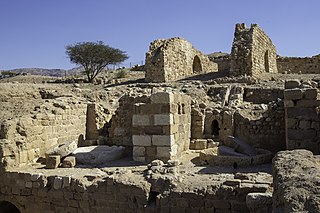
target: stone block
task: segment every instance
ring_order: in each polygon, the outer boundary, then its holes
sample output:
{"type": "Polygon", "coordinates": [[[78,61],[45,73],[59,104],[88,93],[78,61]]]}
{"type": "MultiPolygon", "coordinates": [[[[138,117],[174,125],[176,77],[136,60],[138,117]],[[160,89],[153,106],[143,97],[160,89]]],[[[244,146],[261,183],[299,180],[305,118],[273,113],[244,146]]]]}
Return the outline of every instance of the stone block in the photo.
{"type": "Polygon", "coordinates": [[[157,146],[172,146],[175,142],[174,135],[152,135],[152,145],[157,146]]]}
{"type": "Polygon", "coordinates": [[[157,157],[164,158],[170,158],[171,156],[171,147],[157,147],[157,157]]]}
{"type": "Polygon", "coordinates": [[[134,146],[151,146],[151,136],[149,135],[133,135],[132,138],[132,142],[134,146]]]}
{"type": "Polygon", "coordinates": [[[65,168],[73,168],[76,164],[76,158],[73,156],[67,156],[64,160],[63,158],[62,167],[65,168]]]}
{"type": "Polygon", "coordinates": [[[208,148],[207,147],[207,140],[205,139],[195,139],[191,141],[190,144],[190,149],[196,150],[200,150],[208,148]]]}
{"type": "Polygon", "coordinates": [[[300,85],[300,80],[296,79],[292,79],[294,80],[289,80],[285,81],[285,89],[291,89],[298,88],[300,85]]]}
{"type": "Polygon", "coordinates": [[[161,92],[153,94],[152,94],[150,98],[152,103],[161,103],[161,104],[165,103],[169,103],[173,102],[174,98],[173,94],[168,92],[161,92]]]}
{"type": "Polygon", "coordinates": [[[287,126],[287,128],[294,128],[295,126],[298,122],[295,118],[287,118],[286,120],[287,124],[286,122],[287,126]]]}
{"type": "Polygon", "coordinates": [[[317,97],[317,89],[315,88],[307,88],[304,93],[305,100],[306,99],[316,99],[317,97]]]}
{"type": "Polygon", "coordinates": [[[146,147],[146,156],[153,157],[151,156],[156,156],[156,147],[150,146],[152,147],[146,147]]]}
{"type": "Polygon", "coordinates": [[[62,177],[55,177],[53,183],[53,188],[57,190],[57,189],[61,189],[62,187],[63,180],[62,177]]]}
{"type": "Polygon", "coordinates": [[[306,100],[302,99],[304,100],[298,100],[296,104],[296,107],[303,108],[314,108],[320,106],[320,100],[306,100]]]}
{"type": "Polygon", "coordinates": [[[140,147],[134,146],[133,149],[133,156],[138,157],[144,157],[145,155],[145,147],[140,147]]]}
{"type": "Polygon", "coordinates": [[[60,155],[48,155],[46,158],[46,168],[51,169],[55,169],[59,166],[61,159],[60,155]]]}
{"type": "Polygon", "coordinates": [[[311,129],[309,130],[298,130],[290,129],[287,131],[288,137],[288,139],[291,140],[303,140],[314,139],[316,136],[316,131],[311,129]]]}
{"type": "Polygon", "coordinates": [[[263,213],[272,212],[272,202],[273,204],[272,197],[272,193],[268,192],[269,193],[251,193],[247,194],[246,199],[246,204],[250,211],[251,212],[256,212],[263,213]]]}
{"type": "Polygon", "coordinates": [[[143,157],[133,156],[133,160],[139,162],[145,162],[145,157],[143,157]]]}
{"type": "Polygon", "coordinates": [[[311,121],[302,120],[300,121],[299,122],[299,128],[302,129],[310,129],[311,125],[311,121]]]}
{"type": "Polygon", "coordinates": [[[315,109],[311,108],[288,108],[287,110],[287,114],[288,118],[295,118],[302,117],[307,120],[316,118],[317,117],[317,113],[315,109]]]}
{"type": "Polygon", "coordinates": [[[284,99],[287,100],[297,100],[302,99],[303,95],[303,91],[300,89],[288,89],[284,91],[284,99]]]}
{"type": "Polygon", "coordinates": [[[61,158],[69,155],[74,151],[76,150],[78,145],[76,141],[72,141],[72,142],[65,143],[55,147],[50,148],[46,153],[46,155],[60,155],[61,158]]]}
{"type": "Polygon", "coordinates": [[[284,107],[289,108],[290,107],[294,107],[295,105],[293,101],[291,100],[284,100],[284,107]]]}
{"type": "Polygon", "coordinates": [[[133,114],[132,121],[132,125],[135,126],[147,126],[151,125],[150,119],[149,115],[145,115],[135,114],[134,116],[133,114]]]}
{"type": "Polygon", "coordinates": [[[154,125],[172,125],[173,123],[173,114],[158,114],[154,115],[154,125]]]}

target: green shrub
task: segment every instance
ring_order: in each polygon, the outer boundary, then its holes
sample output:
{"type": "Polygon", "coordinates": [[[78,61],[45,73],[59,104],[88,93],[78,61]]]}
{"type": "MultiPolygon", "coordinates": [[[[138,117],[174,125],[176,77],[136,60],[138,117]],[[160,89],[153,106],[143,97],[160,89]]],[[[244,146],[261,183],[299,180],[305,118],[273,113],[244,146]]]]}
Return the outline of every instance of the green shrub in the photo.
{"type": "Polygon", "coordinates": [[[116,74],[116,78],[125,78],[127,75],[127,70],[123,69],[121,69],[117,71],[116,74]]]}

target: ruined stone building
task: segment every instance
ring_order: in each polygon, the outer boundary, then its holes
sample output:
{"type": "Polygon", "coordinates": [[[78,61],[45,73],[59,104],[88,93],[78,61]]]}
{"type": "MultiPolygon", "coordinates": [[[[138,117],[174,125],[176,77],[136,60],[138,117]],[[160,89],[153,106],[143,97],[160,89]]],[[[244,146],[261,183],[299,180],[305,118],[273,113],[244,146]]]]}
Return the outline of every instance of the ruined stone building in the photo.
{"type": "MultiPolygon", "coordinates": [[[[152,213],[161,212],[252,212],[320,212],[319,196],[320,160],[315,156],[320,154],[320,100],[319,96],[320,80],[303,74],[303,79],[291,79],[293,75],[283,74],[287,68],[294,73],[308,73],[308,67],[300,59],[294,66],[290,62],[294,59],[277,59],[275,47],[268,36],[255,24],[248,28],[243,24],[237,24],[230,56],[224,55],[215,63],[185,40],[181,38],[153,41],[146,55],[145,83],[125,79],[121,83],[100,85],[74,84],[42,84],[0,83],[0,112],[8,110],[0,119],[0,212],[41,213],[65,212],[69,213],[140,212],[152,213]],[[227,73],[212,79],[194,80],[190,77],[210,73],[227,73]],[[271,75],[262,80],[263,74],[271,75]]],[[[312,62],[312,73],[317,73],[318,57],[313,57],[312,62]]]]}
{"type": "Polygon", "coordinates": [[[193,47],[189,42],[182,38],[178,37],[177,38],[165,39],[161,39],[153,41],[150,45],[149,50],[146,54],[146,61],[145,65],[146,75],[145,80],[148,82],[168,82],[172,81],[193,75],[201,74],[209,72],[215,72],[219,70],[216,63],[210,61],[208,57],[198,50],[193,47]]]}

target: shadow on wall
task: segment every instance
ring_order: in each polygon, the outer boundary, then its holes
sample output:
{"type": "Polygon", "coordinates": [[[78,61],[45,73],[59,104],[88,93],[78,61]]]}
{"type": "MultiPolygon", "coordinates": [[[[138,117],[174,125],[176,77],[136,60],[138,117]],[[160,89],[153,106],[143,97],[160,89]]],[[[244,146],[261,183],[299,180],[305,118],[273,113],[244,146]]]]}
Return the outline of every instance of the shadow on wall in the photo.
{"type": "Polygon", "coordinates": [[[20,210],[13,204],[9,202],[5,201],[1,201],[0,204],[0,212],[7,213],[20,213],[20,210]]]}

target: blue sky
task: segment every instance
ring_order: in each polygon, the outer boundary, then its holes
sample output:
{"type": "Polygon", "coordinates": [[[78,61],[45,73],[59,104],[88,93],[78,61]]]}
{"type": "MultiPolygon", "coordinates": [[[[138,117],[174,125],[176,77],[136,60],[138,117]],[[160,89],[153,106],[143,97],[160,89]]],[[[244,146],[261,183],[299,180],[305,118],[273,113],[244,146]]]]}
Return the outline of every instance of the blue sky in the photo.
{"type": "Polygon", "coordinates": [[[219,51],[230,52],[232,43],[235,23],[245,22],[249,27],[251,23],[258,23],[266,33],[270,36],[277,48],[278,54],[288,56],[312,56],[320,53],[320,44],[319,40],[320,30],[320,0],[268,0],[263,1],[251,0],[164,0],[64,0],[0,0],[0,70],[27,67],[58,68],[68,69],[76,66],[70,63],[65,53],[65,46],[79,41],[96,41],[100,40],[113,47],[126,51],[130,58],[126,61],[134,63],[144,60],[150,42],[159,38],[167,38],[179,36],[186,38],[198,49],[206,53],[210,53],[219,51]]]}

